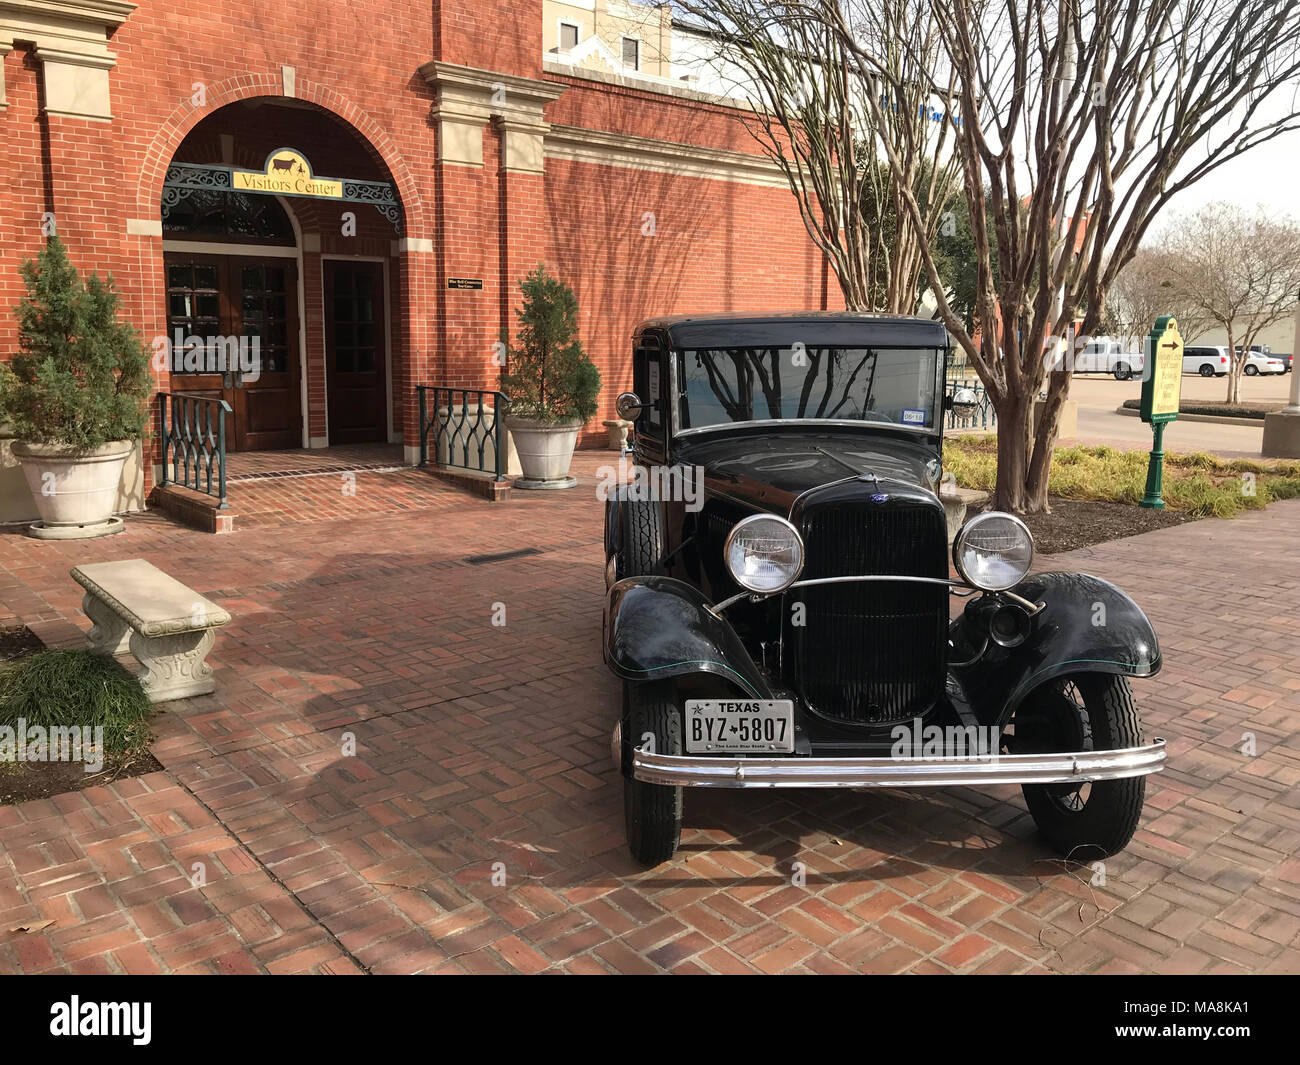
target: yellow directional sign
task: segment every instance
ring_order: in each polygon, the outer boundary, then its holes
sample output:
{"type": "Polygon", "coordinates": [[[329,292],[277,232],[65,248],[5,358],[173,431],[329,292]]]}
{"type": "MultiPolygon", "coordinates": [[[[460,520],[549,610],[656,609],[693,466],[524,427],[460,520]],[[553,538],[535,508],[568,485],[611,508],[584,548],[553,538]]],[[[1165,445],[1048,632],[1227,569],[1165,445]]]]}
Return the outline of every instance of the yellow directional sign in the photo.
{"type": "Polygon", "coordinates": [[[1171,421],[1177,418],[1180,404],[1184,346],[1175,317],[1163,316],[1158,319],[1150,336],[1142,389],[1141,416],[1144,421],[1155,423],[1171,421]]]}

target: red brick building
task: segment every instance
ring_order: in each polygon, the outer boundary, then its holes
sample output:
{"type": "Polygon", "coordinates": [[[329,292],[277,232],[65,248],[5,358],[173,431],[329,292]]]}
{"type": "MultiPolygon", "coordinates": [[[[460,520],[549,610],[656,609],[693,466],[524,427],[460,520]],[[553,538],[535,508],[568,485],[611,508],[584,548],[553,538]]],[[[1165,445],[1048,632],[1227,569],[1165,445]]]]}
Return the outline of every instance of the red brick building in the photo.
{"type": "MultiPolygon", "coordinates": [[[[612,396],[629,385],[628,337],[638,318],[661,312],[840,306],[838,287],[800,224],[795,200],[744,129],[736,101],[695,91],[662,54],[655,74],[642,73],[642,45],[624,46],[625,70],[576,63],[549,42],[552,1],[520,0],[308,0],[180,2],[176,0],[0,0],[0,165],[5,189],[0,247],[0,352],[13,352],[20,263],[54,227],[81,268],[113,273],[131,319],[146,339],[180,335],[260,336],[263,372],[244,384],[167,354],[158,359],[158,389],[225,397],[232,404],[231,449],[321,447],[344,442],[401,441],[412,461],[418,439],[414,388],[419,383],[496,387],[498,340],[513,328],[518,280],[539,262],[573,285],[579,299],[583,339],[605,377],[599,418],[612,417],[612,396]]],[[[600,21],[615,0],[572,0],[600,21]]],[[[667,26],[667,9],[624,5],[623,13],[639,11],[667,26]]],[[[594,443],[601,427],[594,421],[583,439],[594,443]]]]}

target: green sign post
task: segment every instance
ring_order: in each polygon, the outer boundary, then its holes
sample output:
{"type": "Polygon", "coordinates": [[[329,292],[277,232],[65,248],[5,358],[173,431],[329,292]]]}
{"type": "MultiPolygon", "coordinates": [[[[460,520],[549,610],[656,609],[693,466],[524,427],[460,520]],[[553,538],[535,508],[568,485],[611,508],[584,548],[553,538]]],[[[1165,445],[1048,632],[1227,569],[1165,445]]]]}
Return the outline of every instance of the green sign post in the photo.
{"type": "Polygon", "coordinates": [[[1163,437],[1165,425],[1178,418],[1180,402],[1184,344],[1173,316],[1161,316],[1156,321],[1148,342],[1148,352],[1142,387],[1141,418],[1153,427],[1153,441],[1144,496],[1140,503],[1141,507],[1163,509],[1162,486],[1163,464],[1163,437]]]}

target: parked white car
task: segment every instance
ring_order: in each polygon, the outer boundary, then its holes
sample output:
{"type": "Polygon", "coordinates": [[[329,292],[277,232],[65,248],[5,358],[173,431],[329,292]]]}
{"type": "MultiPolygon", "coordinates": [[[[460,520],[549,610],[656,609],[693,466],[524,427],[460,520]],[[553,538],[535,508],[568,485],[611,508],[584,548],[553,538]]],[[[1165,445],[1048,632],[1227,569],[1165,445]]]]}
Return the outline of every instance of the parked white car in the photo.
{"type": "Polygon", "coordinates": [[[1190,346],[1184,348],[1183,369],[1184,374],[1194,373],[1204,377],[1228,375],[1232,366],[1227,346],[1190,346]]]}
{"type": "Polygon", "coordinates": [[[1255,376],[1263,374],[1285,374],[1287,369],[1285,361],[1272,355],[1253,350],[1248,353],[1242,372],[1248,376],[1255,376]]]}
{"type": "Polygon", "coordinates": [[[1075,373],[1110,373],[1118,380],[1128,380],[1144,371],[1145,357],[1141,352],[1125,351],[1120,341],[1107,337],[1095,337],[1083,346],[1075,356],[1075,373]]]}

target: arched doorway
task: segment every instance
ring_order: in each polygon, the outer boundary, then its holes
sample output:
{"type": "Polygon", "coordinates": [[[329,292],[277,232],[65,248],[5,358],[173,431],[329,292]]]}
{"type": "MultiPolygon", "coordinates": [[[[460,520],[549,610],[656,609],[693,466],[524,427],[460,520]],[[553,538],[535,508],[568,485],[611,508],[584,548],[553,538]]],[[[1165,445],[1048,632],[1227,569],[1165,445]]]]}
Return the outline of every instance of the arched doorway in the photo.
{"type": "Polygon", "coordinates": [[[223,399],[230,404],[228,450],[238,451],[384,442],[394,438],[393,363],[396,337],[390,325],[398,291],[392,243],[401,232],[401,209],[390,176],[372,148],[348,124],[313,104],[260,96],[222,107],[196,126],[177,149],[166,174],[161,205],[172,391],[223,399]]]}
{"type": "Polygon", "coordinates": [[[164,263],[173,391],[225,400],[232,409],[226,444],[231,451],[297,448],[302,444],[301,370],[297,239],[287,212],[275,198],[227,191],[197,190],[170,210],[164,221],[164,263]]]}

